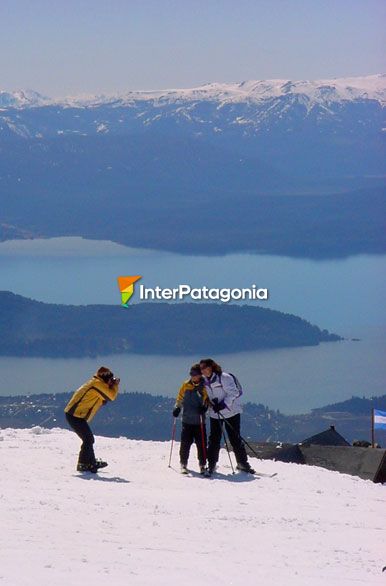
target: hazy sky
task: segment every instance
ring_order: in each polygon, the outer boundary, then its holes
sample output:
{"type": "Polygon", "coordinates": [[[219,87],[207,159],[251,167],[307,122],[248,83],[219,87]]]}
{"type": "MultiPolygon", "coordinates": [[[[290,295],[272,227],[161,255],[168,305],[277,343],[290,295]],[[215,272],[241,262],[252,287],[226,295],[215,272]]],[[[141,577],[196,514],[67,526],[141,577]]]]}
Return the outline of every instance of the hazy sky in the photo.
{"type": "Polygon", "coordinates": [[[386,72],[386,0],[0,0],[0,89],[9,91],[30,88],[51,96],[60,96],[78,93],[110,93],[138,89],[189,87],[212,81],[236,81],[271,78],[310,79],[360,75],[386,72]]]}

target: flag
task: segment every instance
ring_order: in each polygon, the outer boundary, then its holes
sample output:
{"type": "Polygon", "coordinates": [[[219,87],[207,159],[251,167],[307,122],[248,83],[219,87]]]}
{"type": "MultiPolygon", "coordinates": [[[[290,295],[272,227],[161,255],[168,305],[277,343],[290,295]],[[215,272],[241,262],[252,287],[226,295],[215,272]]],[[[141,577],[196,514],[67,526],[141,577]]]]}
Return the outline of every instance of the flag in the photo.
{"type": "Polygon", "coordinates": [[[382,411],[374,409],[374,429],[386,429],[386,411],[382,411]]]}

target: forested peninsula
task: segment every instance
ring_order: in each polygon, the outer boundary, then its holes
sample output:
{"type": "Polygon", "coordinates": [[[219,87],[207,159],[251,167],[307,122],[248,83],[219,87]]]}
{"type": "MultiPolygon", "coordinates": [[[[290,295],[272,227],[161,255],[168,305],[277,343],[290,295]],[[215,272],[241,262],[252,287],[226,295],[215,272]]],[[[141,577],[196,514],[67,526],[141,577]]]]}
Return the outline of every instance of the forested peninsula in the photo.
{"type": "Polygon", "coordinates": [[[260,307],[207,303],[140,303],[124,308],[118,305],[92,305],[80,306],[47,304],[4,291],[0,295],[0,356],[41,357],[94,357],[100,355],[132,353],[170,355],[231,353],[264,349],[307,346],[314,346],[322,342],[329,342],[341,340],[340,336],[331,333],[296,316],[260,307]]]}

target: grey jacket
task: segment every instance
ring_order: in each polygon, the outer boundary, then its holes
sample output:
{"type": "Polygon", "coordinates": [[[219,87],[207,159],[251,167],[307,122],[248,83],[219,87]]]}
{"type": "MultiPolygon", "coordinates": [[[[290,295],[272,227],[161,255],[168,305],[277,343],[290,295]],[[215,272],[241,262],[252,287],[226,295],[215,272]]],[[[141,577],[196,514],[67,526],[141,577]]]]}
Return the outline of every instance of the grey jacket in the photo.
{"type": "MultiPolygon", "coordinates": [[[[203,382],[196,385],[190,379],[185,381],[181,386],[178,394],[175,406],[182,408],[182,422],[187,424],[196,425],[200,425],[200,407],[206,403],[207,397],[207,393],[203,382]]],[[[205,414],[203,416],[205,419],[205,414]]]]}

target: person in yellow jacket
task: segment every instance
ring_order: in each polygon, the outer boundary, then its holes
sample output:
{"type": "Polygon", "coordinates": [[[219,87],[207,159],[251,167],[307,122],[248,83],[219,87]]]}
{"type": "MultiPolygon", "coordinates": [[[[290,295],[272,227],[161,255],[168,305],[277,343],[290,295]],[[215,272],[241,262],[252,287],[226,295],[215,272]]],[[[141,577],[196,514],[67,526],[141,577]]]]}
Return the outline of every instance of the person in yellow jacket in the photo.
{"type": "Polygon", "coordinates": [[[115,400],[118,394],[120,379],[116,378],[110,369],[102,366],[98,370],[95,375],[78,389],[75,392],[65,408],[65,416],[70,426],[81,439],[82,443],[78,459],[77,470],[82,472],[86,471],[96,473],[98,469],[107,466],[107,463],[95,458],[94,449],[94,437],[88,423],[90,422],[102,405],[106,404],[106,402],[115,400]]]}
{"type": "Polygon", "coordinates": [[[208,408],[208,396],[204,384],[199,364],[194,364],[190,370],[190,378],[183,382],[179,390],[173,412],[173,417],[178,417],[182,408],[182,424],[180,448],[180,455],[181,473],[186,474],[188,473],[187,467],[190,450],[192,443],[195,442],[197,448],[197,452],[201,474],[205,474],[206,468],[206,437],[205,414],[208,408]]]}

